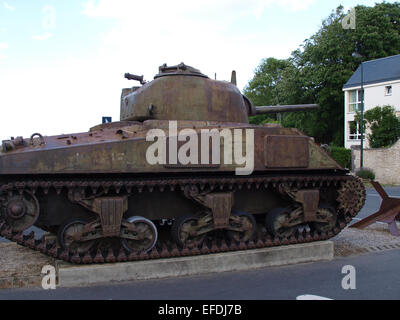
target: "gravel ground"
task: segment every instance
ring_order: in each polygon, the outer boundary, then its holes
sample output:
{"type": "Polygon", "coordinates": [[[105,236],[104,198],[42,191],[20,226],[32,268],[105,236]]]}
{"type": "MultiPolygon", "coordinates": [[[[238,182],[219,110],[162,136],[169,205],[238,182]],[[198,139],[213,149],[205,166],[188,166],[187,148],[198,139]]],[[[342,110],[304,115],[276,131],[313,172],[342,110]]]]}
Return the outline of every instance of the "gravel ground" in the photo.
{"type": "MultiPolygon", "coordinates": [[[[387,223],[376,223],[362,230],[360,229],[346,227],[341,233],[331,239],[334,243],[335,249],[335,256],[348,256],[354,254],[366,253],[371,252],[394,249],[400,249],[400,237],[397,237],[390,234],[387,223]]],[[[398,228],[400,231],[400,223],[397,223],[398,228]]]]}
{"type": "Polygon", "coordinates": [[[42,277],[41,272],[43,265],[55,265],[54,259],[38,252],[21,246],[14,243],[0,243],[0,288],[10,288],[25,287],[40,286],[42,277]]]}

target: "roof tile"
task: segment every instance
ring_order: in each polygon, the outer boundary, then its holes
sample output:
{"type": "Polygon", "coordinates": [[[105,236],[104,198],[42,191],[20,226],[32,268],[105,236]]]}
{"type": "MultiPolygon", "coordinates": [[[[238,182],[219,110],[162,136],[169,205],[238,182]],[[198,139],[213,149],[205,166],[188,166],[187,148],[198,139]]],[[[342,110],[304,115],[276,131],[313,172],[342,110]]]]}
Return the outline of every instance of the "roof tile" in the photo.
{"type": "MultiPolygon", "coordinates": [[[[395,80],[400,80],[400,54],[398,55],[392,56],[374,60],[364,62],[364,85],[378,83],[395,80]]],[[[348,81],[344,86],[344,89],[352,87],[356,87],[361,85],[361,64],[348,81]]]]}

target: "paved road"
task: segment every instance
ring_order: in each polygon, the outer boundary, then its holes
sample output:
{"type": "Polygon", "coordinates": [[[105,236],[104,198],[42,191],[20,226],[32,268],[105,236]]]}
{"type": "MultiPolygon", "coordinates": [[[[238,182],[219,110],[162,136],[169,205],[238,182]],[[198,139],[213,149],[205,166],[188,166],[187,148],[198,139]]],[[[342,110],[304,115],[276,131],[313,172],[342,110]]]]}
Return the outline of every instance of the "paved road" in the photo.
{"type": "MultiPolygon", "coordinates": [[[[381,202],[381,198],[375,190],[376,189],[367,188],[367,196],[365,205],[361,211],[356,218],[362,218],[366,217],[372,213],[376,212],[379,208],[381,202]]],[[[400,197],[400,187],[384,187],[389,196],[396,197],[400,197]]],[[[37,237],[42,237],[43,231],[37,228],[33,227],[26,231],[27,234],[33,230],[36,233],[37,237]]],[[[10,242],[6,239],[0,237],[0,242],[10,242]]]]}
{"type": "Polygon", "coordinates": [[[400,299],[400,274],[397,263],[400,259],[400,249],[364,255],[337,259],[329,261],[278,267],[274,267],[242,272],[230,272],[193,277],[183,277],[171,279],[139,281],[103,286],[94,286],[82,288],[60,288],[48,291],[41,289],[10,289],[0,290],[0,299],[140,299],[151,300],[178,299],[197,300],[232,299],[236,300],[269,299],[296,299],[298,295],[311,294],[336,299],[400,299]],[[356,289],[344,290],[341,285],[344,275],[341,271],[344,265],[351,265],[355,267],[356,273],[356,289]]]}

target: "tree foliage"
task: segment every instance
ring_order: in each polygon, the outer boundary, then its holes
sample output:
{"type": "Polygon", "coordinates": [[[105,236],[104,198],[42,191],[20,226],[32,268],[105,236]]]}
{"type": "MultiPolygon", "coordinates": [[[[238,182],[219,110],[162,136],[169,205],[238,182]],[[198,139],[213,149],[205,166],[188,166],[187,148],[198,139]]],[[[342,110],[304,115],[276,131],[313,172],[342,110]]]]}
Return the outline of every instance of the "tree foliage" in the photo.
{"type": "Polygon", "coordinates": [[[331,147],[330,149],[330,153],[333,159],[339,163],[342,167],[347,168],[351,168],[351,161],[352,159],[351,150],[343,147],[331,147]]]}
{"type": "MultiPolygon", "coordinates": [[[[245,88],[245,93],[256,106],[269,105],[280,105],[281,95],[284,99],[284,90],[282,86],[288,74],[295,72],[294,67],[289,61],[272,58],[264,59],[256,69],[254,77],[245,88]]],[[[264,115],[258,115],[251,118],[249,123],[258,124],[263,124],[270,120],[277,120],[269,114],[264,115]]]]}
{"type": "MultiPolygon", "coordinates": [[[[245,88],[244,93],[257,105],[315,103],[319,104],[319,110],[307,113],[303,112],[286,114],[283,118],[283,125],[290,127],[296,127],[315,138],[317,142],[343,145],[344,137],[344,95],[342,90],[343,86],[360,64],[361,60],[352,57],[352,53],[356,50],[363,56],[362,61],[375,59],[398,54],[400,50],[400,2],[388,3],[383,2],[372,7],[356,6],[356,29],[343,29],[341,22],[346,15],[342,6],[338,7],[328,18],[323,21],[319,30],[302,44],[300,48],[292,52],[291,57],[285,61],[272,58],[263,59],[255,71],[254,77],[245,88]]],[[[266,120],[260,117],[256,122],[266,120]]]]}
{"type": "MultiPolygon", "coordinates": [[[[395,113],[395,109],[391,106],[387,105],[382,107],[378,106],[365,112],[364,115],[364,133],[366,127],[371,130],[371,134],[368,134],[368,138],[369,142],[371,148],[378,148],[387,147],[391,145],[397,141],[400,137],[400,120],[396,117],[395,113]]],[[[361,122],[361,116],[358,112],[354,120],[359,123],[361,122]]]]}

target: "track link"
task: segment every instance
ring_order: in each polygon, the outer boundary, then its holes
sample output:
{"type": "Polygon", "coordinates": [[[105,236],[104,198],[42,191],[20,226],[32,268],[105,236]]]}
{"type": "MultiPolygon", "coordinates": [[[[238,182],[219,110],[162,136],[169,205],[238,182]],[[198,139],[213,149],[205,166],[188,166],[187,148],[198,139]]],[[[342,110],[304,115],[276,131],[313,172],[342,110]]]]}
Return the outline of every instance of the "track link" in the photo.
{"type": "Polygon", "coordinates": [[[12,194],[17,191],[20,195],[26,190],[34,194],[40,189],[46,195],[52,187],[59,195],[64,188],[70,192],[78,190],[84,191],[91,190],[94,196],[100,189],[106,194],[112,192],[118,193],[125,192],[129,195],[135,192],[153,192],[156,188],[162,192],[169,190],[173,191],[179,188],[183,191],[186,185],[196,185],[201,191],[208,187],[212,190],[240,190],[244,188],[262,188],[275,187],[283,183],[296,188],[319,188],[333,186],[337,187],[338,195],[337,201],[339,217],[334,228],[328,232],[321,232],[302,230],[287,238],[274,237],[267,234],[258,234],[254,241],[243,242],[237,243],[233,241],[216,239],[204,243],[200,246],[192,248],[180,248],[175,244],[159,241],[155,247],[149,252],[136,252],[128,253],[122,246],[118,249],[90,251],[83,253],[74,252],[60,248],[55,241],[47,242],[44,235],[41,239],[36,239],[34,231],[27,235],[22,232],[13,232],[4,219],[0,221],[0,235],[11,241],[61,260],[77,264],[107,263],[188,256],[278,246],[324,240],[331,238],[341,231],[361,209],[365,201],[365,189],[360,179],[351,175],[331,176],[315,176],[295,175],[291,176],[262,176],[243,178],[184,178],[174,179],[102,180],[40,180],[18,181],[9,182],[0,186],[0,194],[12,194]]]}

